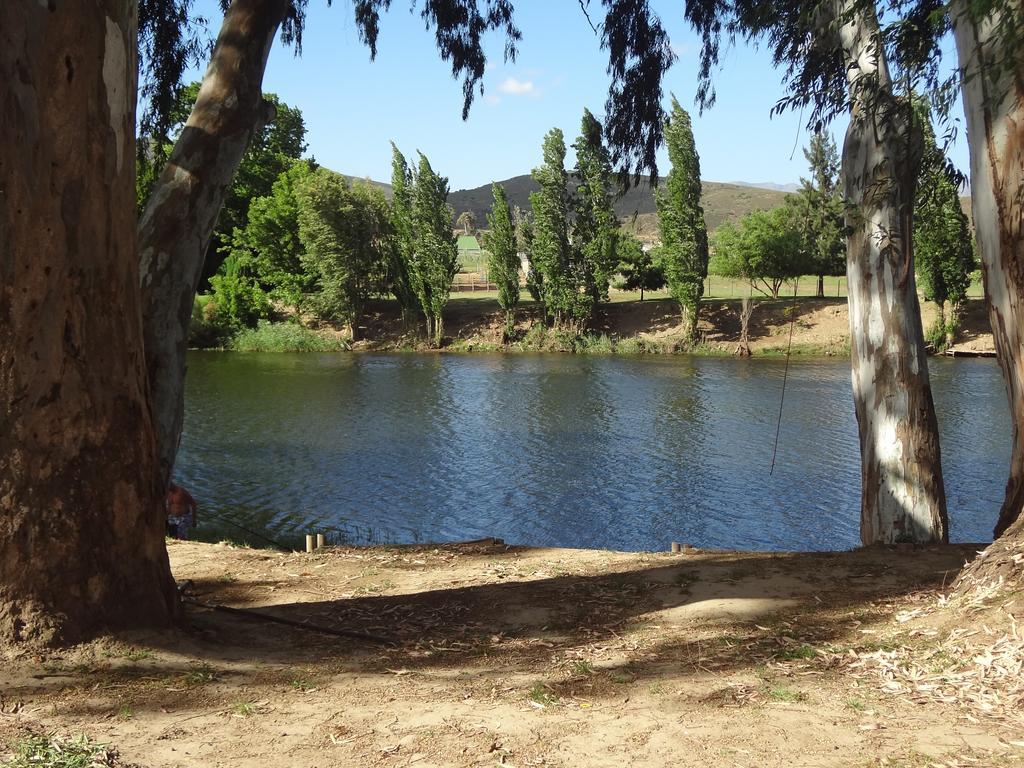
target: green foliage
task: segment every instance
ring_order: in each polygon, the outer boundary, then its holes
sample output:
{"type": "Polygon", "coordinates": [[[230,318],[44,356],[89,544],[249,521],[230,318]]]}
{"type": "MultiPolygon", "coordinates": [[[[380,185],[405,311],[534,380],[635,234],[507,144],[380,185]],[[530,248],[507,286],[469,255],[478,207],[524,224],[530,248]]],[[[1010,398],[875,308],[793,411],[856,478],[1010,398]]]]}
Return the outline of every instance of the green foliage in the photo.
{"type": "Polygon", "coordinates": [[[197,295],[194,301],[189,328],[188,347],[202,349],[221,348],[227,346],[237,329],[221,315],[217,304],[210,295],[197,295]]]}
{"type": "Polygon", "coordinates": [[[247,223],[243,229],[235,229],[232,236],[230,251],[250,263],[258,281],[268,292],[269,297],[301,311],[303,296],[312,289],[312,278],[306,273],[302,260],[303,249],[299,232],[299,187],[305,183],[313,170],[307,161],[291,161],[291,166],[274,181],[269,195],[254,199],[249,206],[247,223]]]}
{"type": "Polygon", "coordinates": [[[576,279],[580,290],[590,295],[593,302],[607,301],[609,284],[618,264],[617,247],[619,222],[614,211],[611,180],[612,170],[609,154],[602,140],[602,125],[586,108],[581,125],[581,134],[573,145],[576,153],[578,185],[573,198],[575,217],[572,233],[572,241],[578,273],[576,279]]]}
{"type": "Polygon", "coordinates": [[[249,265],[237,253],[232,253],[225,260],[217,274],[211,278],[212,298],[222,322],[235,328],[254,327],[257,321],[268,316],[270,308],[266,295],[258,284],[249,265]]]}
{"type": "Polygon", "coordinates": [[[534,282],[547,316],[552,318],[556,326],[569,328],[577,333],[591,315],[594,302],[594,296],[581,289],[584,285],[584,271],[570,242],[568,216],[569,205],[568,176],[564,166],[566,150],[563,133],[557,127],[546,134],[543,144],[543,164],[532,172],[533,179],[540,185],[540,190],[530,195],[533,218],[531,265],[539,277],[534,282]]]}
{"type": "MultiPolygon", "coordinates": [[[[258,198],[271,196],[274,183],[282,173],[288,170],[306,149],[305,137],[306,129],[301,111],[283,102],[274,94],[266,93],[263,98],[274,106],[276,117],[253,136],[232,181],[207,252],[205,278],[217,271],[223,257],[217,254],[229,252],[235,230],[245,230],[250,203],[258,198]]],[[[140,152],[140,161],[137,166],[137,188],[140,202],[146,198],[168,159],[173,141],[183,128],[199,93],[200,83],[193,82],[179,90],[178,100],[169,115],[170,130],[167,136],[140,136],[139,141],[148,145],[147,152],[140,152]]]]}
{"type": "Polygon", "coordinates": [[[804,155],[810,166],[812,179],[801,179],[801,186],[796,194],[788,196],[786,202],[792,209],[794,218],[803,239],[803,247],[807,257],[807,268],[810,273],[820,276],[845,274],[845,233],[843,203],[838,187],[838,178],[840,163],[837,147],[827,132],[819,132],[812,137],[810,147],[804,149],[804,155]]]}
{"type": "Polygon", "coordinates": [[[236,334],[229,345],[232,350],[244,352],[329,352],[345,350],[349,347],[343,339],[326,335],[291,322],[272,323],[268,321],[261,321],[255,329],[244,329],[236,334]]]}
{"type": "Polygon", "coordinates": [[[701,186],[699,157],[695,147],[689,114],[673,98],[671,114],[664,131],[672,168],[662,189],[657,190],[656,200],[662,245],[661,264],[671,295],[679,302],[690,334],[695,338],[704,283],[708,270],[708,238],[701,200],[701,186]]]}
{"type": "Polygon", "coordinates": [[[4,764],[5,768],[87,768],[112,764],[111,760],[112,754],[105,745],[94,742],[84,735],[68,738],[44,735],[33,735],[24,739],[16,746],[13,758],[4,764]]]}
{"type": "Polygon", "coordinates": [[[411,263],[415,286],[433,334],[435,344],[440,345],[443,338],[443,311],[448,301],[452,281],[458,269],[457,240],[451,228],[452,213],[447,201],[449,190],[448,179],[435,173],[424,155],[419,152],[419,164],[415,174],[412,201],[413,240],[415,257],[411,263]]]}
{"type": "Polygon", "coordinates": [[[518,252],[526,257],[527,261],[526,287],[532,299],[536,302],[542,302],[542,295],[541,288],[543,277],[535,267],[533,252],[533,223],[529,213],[516,206],[513,212],[516,242],[518,252]]]}
{"type": "Polygon", "coordinates": [[[340,320],[351,327],[353,338],[357,338],[364,305],[370,296],[379,290],[383,282],[391,228],[389,207],[381,190],[359,182],[351,185],[340,175],[322,168],[309,175],[298,191],[299,209],[298,215],[300,238],[305,250],[302,261],[317,290],[312,300],[313,307],[321,318],[340,320]]]}
{"type": "Polygon", "coordinates": [[[619,237],[618,256],[620,260],[618,269],[624,278],[618,286],[624,290],[640,291],[640,299],[643,300],[645,290],[658,290],[665,286],[665,275],[660,263],[660,250],[645,251],[640,241],[635,236],[623,232],[619,237]]]}
{"type": "Polygon", "coordinates": [[[961,206],[957,189],[947,170],[947,162],[942,150],[938,147],[928,117],[926,105],[919,103],[918,114],[924,129],[924,149],[915,201],[913,240],[916,274],[926,300],[935,302],[939,308],[939,323],[945,332],[944,305],[948,301],[956,308],[965,301],[971,281],[971,274],[977,267],[972,240],[967,219],[961,206]]]}
{"type": "Polygon", "coordinates": [[[490,277],[498,286],[498,303],[506,312],[506,338],[512,337],[515,327],[514,313],[520,297],[520,289],[519,276],[520,262],[517,252],[515,231],[509,206],[505,191],[500,185],[494,184],[492,190],[494,200],[488,222],[490,229],[487,245],[489,253],[488,268],[490,277]]]}
{"type": "Polygon", "coordinates": [[[415,257],[412,210],[412,174],[403,155],[392,141],[392,192],[391,227],[393,235],[388,253],[387,284],[401,307],[404,322],[408,325],[421,306],[420,297],[423,288],[417,282],[417,275],[412,266],[415,257]]]}
{"type": "Polygon", "coordinates": [[[771,211],[756,211],[743,218],[738,226],[727,222],[714,235],[714,256],[710,264],[710,271],[716,275],[747,280],[756,289],[777,298],[782,284],[786,279],[795,279],[806,272],[807,262],[802,239],[791,209],[784,205],[771,211]]]}

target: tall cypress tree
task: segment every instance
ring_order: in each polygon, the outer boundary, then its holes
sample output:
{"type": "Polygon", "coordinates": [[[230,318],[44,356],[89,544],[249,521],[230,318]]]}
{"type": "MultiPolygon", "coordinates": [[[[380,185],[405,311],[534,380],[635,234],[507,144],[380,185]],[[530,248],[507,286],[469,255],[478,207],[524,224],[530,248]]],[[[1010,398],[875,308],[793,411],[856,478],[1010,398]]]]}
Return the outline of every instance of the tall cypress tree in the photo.
{"type": "Polygon", "coordinates": [[[529,194],[534,221],[531,263],[540,275],[539,290],[546,314],[559,326],[571,316],[574,288],[569,272],[571,256],[568,229],[568,177],[564,167],[566,149],[562,130],[555,128],[546,134],[543,144],[543,164],[532,171],[532,177],[540,186],[539,191],[529,194]]]}
{"type": "Polygon", "coordinates": [[[432,332],[434,343],[440,345],[443,338],[443,311],[449,299],[452,281],[457,270],[457,240],[452,229],[453,212],[447,202],[449,190],[448,179],[435,173],[426,157],[419,152],[419,163],[415,178],[412,211],[414,238],[415,263],[418,273],[416,282],[427,321],[428,335],[432,332]]]}
{"type": "Polygon", "coordinates": [[[516,237],[512,216],[505,190],[501,185],[493,184],[492,191],[494,200],[488,220],[490,231],[488,238],[488,250],[490,254],[488,265],[490,275],[497,285],[499,294],[498,299],[499,305],[505,310],[506,318],[505,339],[511,338],[515,329],[515,309],[520,299],[520,288],[519,275],[520,261],[517,254],[516,237]]]}
{"type": "Polygon", "coordinates": [[[421,305],[422,281],[418,280],[418,272],[414,264],[415,257],[412,209],[412,175],[404,156],[392,141],[393,158],[392,167],[392,192],[391,219],[393,235],[390,245],[387,277],[390,288],[401,308],[403,322],[408,328],[421,305]]]}
{"type": "Polygon", "coordinates": [[[614,211],[611,180],[612,170],[609,153],[602,140],[602,125],[586,108],[581,123],[581,134],[573,145],[576,152],[578,182],[574,202],[575,220],[573,230],[573,247],[578,253],[581,288],[590,296],[593,302],[608,300],[608,287],[617,265],[618,222],[614,211]]]}
{"type": "Polygon", "coordinates": [[[671,295],[680,303],[687,334],[692,338],[696,337],[704,280],[707,276],[708,256],[708,238],[701,201],[701,184],[699,158],[695,146],[689,114],[672,98],[672,110],[664,131],[671,167],[664,188],[658,190],[656,200],[662,244],[662,264],[671,295]]]}

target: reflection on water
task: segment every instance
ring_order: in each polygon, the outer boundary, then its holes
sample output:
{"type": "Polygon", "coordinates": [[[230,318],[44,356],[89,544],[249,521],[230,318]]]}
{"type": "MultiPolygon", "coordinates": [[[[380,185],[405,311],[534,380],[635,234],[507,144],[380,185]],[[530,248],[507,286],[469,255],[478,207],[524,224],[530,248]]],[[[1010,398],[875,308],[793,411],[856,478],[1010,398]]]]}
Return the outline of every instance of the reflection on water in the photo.
{"type": "MultiPolygon", "coordinates": [[[[503,355],[499,356],[191,353],[179,479],[200,500],[205,517],[199,532],[207,538],[240,533],[227,519],[280,540],[311,529],[342,530],[391,541],[472,539],[492,535],[520,544],[662,550],[674,539],[702,546],[756,549],[842,549],[858,545],[859,460],[847,361],[795,361],[791,364],[776,468],[769,476],[784,363],[770,360],[503,355]]],[[[987,541],[998,510],[1009,461],[1010,434],[1004,391],[997,366],[992,361],[930,360],[954,541],[987,541]]]]}

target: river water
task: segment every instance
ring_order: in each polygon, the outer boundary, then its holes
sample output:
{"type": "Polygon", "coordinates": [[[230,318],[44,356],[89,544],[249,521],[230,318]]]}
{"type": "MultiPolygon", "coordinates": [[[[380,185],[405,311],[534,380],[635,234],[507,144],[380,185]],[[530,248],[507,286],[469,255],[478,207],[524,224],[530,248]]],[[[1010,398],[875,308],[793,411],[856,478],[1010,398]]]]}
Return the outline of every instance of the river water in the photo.
{"type": "MultiPolygon", "coordinates": [[[[858,545],[859,461],[848,361],[794,359],[790,365],[775,469],[770,472],[784,371],[783,360],[715,358],[542,355],[189,353],[185,428],[176,477],[201,503],[200,538],[260,541],[238,527],[290,544],[307,530],[327,531],[328,538],[393,542],[464,540],[493,535],[518,544],[664,551],[673,540],[705,547],[781,550],[846,549],[858,545]]],[[[1002,380],[994,360],[929,360],[939,421],[953,541],[990,541],[1009,465],[1010,429],[1002,380]]]]}

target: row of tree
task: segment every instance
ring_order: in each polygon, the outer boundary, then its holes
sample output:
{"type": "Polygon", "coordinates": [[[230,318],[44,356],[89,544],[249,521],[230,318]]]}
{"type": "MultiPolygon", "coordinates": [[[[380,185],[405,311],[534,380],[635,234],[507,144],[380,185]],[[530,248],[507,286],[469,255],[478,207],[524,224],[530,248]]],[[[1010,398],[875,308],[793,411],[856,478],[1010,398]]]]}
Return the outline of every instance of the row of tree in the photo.
{"type": "Polygon", "coordinates": [[[487,245],[490,251],[489,271],[499,288],[499,303],[506,313],[506,336],[514,329],[514,312],[519,299],[520,253],[529,265],[525,283],[533,299],[541,304],[544,318],[557,328],[578,334],[592,321],[598,302],[607,301],[610,282],[621,272],[627,286],[653,290],[667,284],[680,305],[689,329],[696,332],[698,308],[708,264],[708,239],[701,204],[700,169],[689,116],[673,98],[673,109],[663,128],[672,165],[665,187],[656,193],[662,241],[656,266],[633,236],[622,232],[613,205],[618,189],[609,151],[604,144],[602,126],[589,110],[584,110],[579,138],[573,143],[577,166],[571,175],[565,168],[566,146],[563,132],[557,128],[550,130],[543,140],[543,163],[531,172],[540,189],[530,195],[530,212],[510,211],[505,191],[495,184],[487,245]]]}

